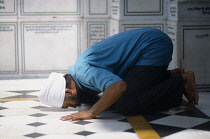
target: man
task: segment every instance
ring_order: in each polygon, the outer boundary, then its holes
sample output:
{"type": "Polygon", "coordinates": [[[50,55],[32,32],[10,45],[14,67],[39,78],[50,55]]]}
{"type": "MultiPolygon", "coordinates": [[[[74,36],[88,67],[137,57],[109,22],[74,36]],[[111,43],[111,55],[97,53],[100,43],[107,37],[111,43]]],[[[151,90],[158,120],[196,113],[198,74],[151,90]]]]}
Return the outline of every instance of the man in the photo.
{"type": "Polygon", "coordinates": [[[189,101],[186,107],[187,110],[192,110],[198,102],[198,94],[195,85],[195,77],[192,71],[185,72],[183,68],[179,68],[169,71],[167,71],[168,66],[172,58],[173,47],[170,38],[164,33],[157,29],[151,28],[145,28],[122,32],[106,39],[90,47],[79,56],[75,64],[69,67],[70,74],[65,75],[57,73],[52,73],[48,80],[48,84],[39,97],[41,102],[52,106],[65,108],[72,107],[76,107],[79,103],[75,96],[87,92],[90,94],[96,94],[102,92],[104,93],[99,100],[88,110],[61,117],[61,120],[67,120],[71,121],[87,119],[91,119],[95,117],[111,106],[114,106],[116,111],[126,115],[133,115],[176,107],[180,105],[182,100],[183,93],[189,101]]]}

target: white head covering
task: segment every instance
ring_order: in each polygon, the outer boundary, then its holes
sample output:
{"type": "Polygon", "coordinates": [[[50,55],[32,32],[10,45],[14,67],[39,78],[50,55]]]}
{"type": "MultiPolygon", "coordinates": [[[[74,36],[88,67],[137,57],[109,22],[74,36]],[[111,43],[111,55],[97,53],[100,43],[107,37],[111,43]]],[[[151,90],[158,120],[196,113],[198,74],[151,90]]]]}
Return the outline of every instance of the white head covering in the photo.
{"type": "Polygon", "coordinates": [[[38,96],[41,103],[46,104],[55,107],[59,107],[61,108],[63,104],[65,95],[66,82],[64,77],[64,74],[53,72],[53,74],[52,72],[47,80],[46,86],[41,90],[41,94],[38,96]]]}

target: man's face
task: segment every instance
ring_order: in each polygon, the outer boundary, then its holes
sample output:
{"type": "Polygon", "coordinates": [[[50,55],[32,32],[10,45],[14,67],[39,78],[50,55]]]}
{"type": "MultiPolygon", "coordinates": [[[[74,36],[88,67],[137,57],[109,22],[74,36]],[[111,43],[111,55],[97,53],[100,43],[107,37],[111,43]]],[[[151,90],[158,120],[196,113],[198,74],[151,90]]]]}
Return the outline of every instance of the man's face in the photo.
{"type": "MultiPolygon", "coordinates": [[[[65,97],[64,102],[62,108],[67,109],[65,108],[71,107],[76,108],[77,107],[79,103],[78,100],[73,99],[70,97],[65,97]]],[[[74,96],[73,95],[73,97],[74,97],[74,96]]]]}
{"type": "Polygon", "coordinates": [[[72,80],[70,84],[72,84],[67,88],[65,90],[65,95],[64,102],[62,108],[68,108],[70,105],[70,107],[74,107],[74,108],[79,105],[79,101],[77,99],[77,94],[79,90],[79,89],[75,82],[72,80]]]}

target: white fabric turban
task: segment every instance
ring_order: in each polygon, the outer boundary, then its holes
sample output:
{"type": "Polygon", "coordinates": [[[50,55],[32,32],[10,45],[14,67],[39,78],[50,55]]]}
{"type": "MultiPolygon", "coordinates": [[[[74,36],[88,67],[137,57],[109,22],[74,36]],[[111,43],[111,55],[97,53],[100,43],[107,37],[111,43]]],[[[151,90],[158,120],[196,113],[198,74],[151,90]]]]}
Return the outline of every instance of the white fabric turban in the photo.
{"type": "Polygon", "coordinates": [[[53,74],[52,72],[47,80],[46,84],[42,90],[41,89],[41,94],[38,96],[41,103],[48,105],[55,107],[59,107],[61,108],[63,104],[65,95],[66,82],[64,77],[64,74],[53,72],[53,74]]]}

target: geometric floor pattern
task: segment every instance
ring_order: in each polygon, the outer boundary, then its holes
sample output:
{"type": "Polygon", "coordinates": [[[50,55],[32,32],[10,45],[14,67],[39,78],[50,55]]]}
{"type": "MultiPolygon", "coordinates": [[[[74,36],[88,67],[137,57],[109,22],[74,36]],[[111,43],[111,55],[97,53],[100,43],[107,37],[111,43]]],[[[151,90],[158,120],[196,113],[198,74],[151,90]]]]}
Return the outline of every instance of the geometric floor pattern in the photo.
{"type": "MultiPolygon", "coordinates": [[[[20,138],[23,139],[35,138],[40,139],[53,139],[51,138],[62,139],[69,138],[76,139],[99,139],[102,137],[107,139],[111,138],[132,139],[138,139],[138,137],[134,131],[131,126],[123,115],[117,114],[110,111],[106,111],[101,114],[94,119],[90,120],[78,121],[73,122],[63,121],[60,120],[60,117],[73,113],[78,111],[78,108],[69,108],[67,109],[53,108],[42,104],[38,101],[25,100],[23,101],[4,101],[0,102],[0,138],[3,139],[11,138],[18,139],[20,138]]],[[[3,100],[3,99],[8,100],[8,99],[13,100],[20,98],[28,98],[37,97],[39,92],[37,90],[33,91],[24,90],[26,91],[10,91],[8,92],[4,91],[0,91],[0,99],[3,100]]]]}
{"type": "MultiPolygon", "coordinates": [[[[167,111],[152,114],[144,115],[144,117],[150,125],[158,134],[158,135],[164,139],[174,139],[178,138],[189,139],[187,138],[194,139],[205,139],[210,138],[210,116],[209,116],[201,111],[197,108],[195,110],[191,111],[185,111],[185,105],[177,108],[171,109],[167,111]]],[[[210,99],[210,95],[209,93],[209,97],[210,99]]]]}
{"type": "MultiPolygon", "coordinates": [[[[61,121],[60,117],[79,111],[79,108],[70,108],[66,109],[54,108],[44,105],[35,99],[39,93],[40,87],[39,81],[36,79],[37,86],[31,81],[4,81],[0,81],[0,139],[29,139],[33,138],[42,139],[110,139],[146,139],[146,136],[139,136],[137,128],[133,128],[131,123],[129,123],[125,116],[108,110],[99,115],[95,119],[71,122],[65,121],[61,121]],[[30,86],[26,84],[30,82],[30,86]]],[[[157,134],[163,139],[206,139],[210,138],[210,92],[199,92],[200,97],[199,104],[195,110],[191,111],[185,111],[184,108],[186,101],[183,100],[183,106],[165,111],[151,114],[141,115],[157,134]]],[[[142,126],[142,123],[137,123],[137,125],[142,126]]]]}

